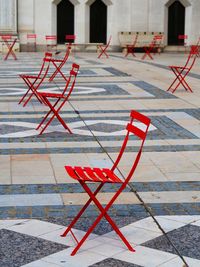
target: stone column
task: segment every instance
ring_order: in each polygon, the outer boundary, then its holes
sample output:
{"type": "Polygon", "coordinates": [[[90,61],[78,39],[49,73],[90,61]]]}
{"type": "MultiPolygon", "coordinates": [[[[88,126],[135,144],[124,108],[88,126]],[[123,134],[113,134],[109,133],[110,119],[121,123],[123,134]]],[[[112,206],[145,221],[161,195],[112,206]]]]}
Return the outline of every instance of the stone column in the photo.
{"type": "Polygon", "coordinates": [[[17,32],[17,0],[0,0],[0,33],[7,33],[16,34],[17,32]]]}

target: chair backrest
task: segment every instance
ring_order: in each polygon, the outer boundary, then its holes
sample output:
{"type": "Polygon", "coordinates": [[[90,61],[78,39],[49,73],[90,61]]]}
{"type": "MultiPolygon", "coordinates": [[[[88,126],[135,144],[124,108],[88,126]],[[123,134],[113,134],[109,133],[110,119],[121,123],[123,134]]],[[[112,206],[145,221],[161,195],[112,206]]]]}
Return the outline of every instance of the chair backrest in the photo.
{"type": "Polygon", "coordinates": [[[64,89],[62,95],[64,96],[67,92],[66,99],[68,99],[71,94],[73,90],[75,85],[76,79],[80,66],[78,64],[74,63],[73,62],[72,67],[70,71],[70,75],[66,83],[66,85],[64,89]]]}
{"type": "Polygon", "coordinates": [[[40,70],[38,74],[39,82],[40,85],[42,82],[45,78],[48,72],[50,65],[52,57],[52,53],[46,52],[44,58],[43,57],[43,62],[40,70]]]}
{"type": "Polygon", "coordinates": [[[184,68],[187,68],[187,73],[191,70],[195,62],[197,57],[198,57],[199,53],[199,47],[196,45],[192,45],[188,57],[184,66],[184,68]]]}
{"type": "Polygon", "coordinates": [[[66,35],[65,38],[66,42],[70,43],[70,44],[75,42],[76,36],[77,35],[66,35]]]}
{"type": "Polygon", "coordinates": [[[178,35],[178,39],[180,40],[184,40],[188,38],[188,36],[186,35],[178,35]]]}
{"type": "Polygon", "coordinates": [[[159,35],[155,35],[154,38],[153,38],[156,43],[160,45],[162,42],[164,36],[161,34],[159,35]]]}
{"type": "Polygon", "coordinates": [[[154,35],[152,40],[150,44],[150,47],[157,47],[161,46],[163,38],[163,35],[159,34],[161,35],[154,35]]]}
{"type": "Polygon", "coordinates": [[[45,37],[46,41],[46,45],[49,46],[56,46],[57,44],[57,36],[55,35],[46,35],[45,37]]]}
{"type": "Polygon", "coordinates": [[[71,46],[69,45],[67,45],[66,50],[66,52],[62,60],[62,63],[60,64],[60,68],[65,64],[70,54],[71,50],[71,46]]]}
{"type": "Polygon", "coordinates": [[[36,43],[36,41],[37,35],[35,34],[27,34],[27,43],[36,43]]]}
{"type": "Polygon", "coordinates": [[[128,174],[125,180],[125,185],[128,183],[132,176],[138,164],[142,151],[142,150],[150,124],[151,120],[146,116],[134,110],[132,110],[130,114],[130,122],[128,123],[126,128],[127,132],[121,147],[121,149],[117,158],[112,168],[113,172],[117,167],[124,153],[127,146],[130,135],[132,134],[140,139],[140,146],[138,150],[138,153],[128,174]],[[138,128],[138,122],[140,126],[138,128]]]}
{"type": "Polygon", "coordinates": [[[188,35],[184,35],[183,33],[183,35],[181,34],[179,35],[178,36],[179,44],[181,44],[185,45],[187,43],[184,41],[188,39],[188,35]]]}
{"type": "Polygon", "coordinates": [[[7,41],[12,39],[12,36],[10,35],[1,35],[2,40],[7,41]]]}

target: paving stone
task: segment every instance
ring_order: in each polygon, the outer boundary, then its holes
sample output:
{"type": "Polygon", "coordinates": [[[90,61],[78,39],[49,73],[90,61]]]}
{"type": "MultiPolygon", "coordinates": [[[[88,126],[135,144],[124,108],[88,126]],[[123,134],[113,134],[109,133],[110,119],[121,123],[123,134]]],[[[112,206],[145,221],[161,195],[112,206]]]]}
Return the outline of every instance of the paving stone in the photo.
{"type": "Polygon", "coordinates": [[[23,265],[42,258],[56,252],[66,249],[67,247],[63,245],[48,241],[38,238],[31,237],[27,235],[17,233],[9,230],[1,229],[0,232],[0,260],[1,258],[0,266],[5,267],[19,267],[23,265]]]}

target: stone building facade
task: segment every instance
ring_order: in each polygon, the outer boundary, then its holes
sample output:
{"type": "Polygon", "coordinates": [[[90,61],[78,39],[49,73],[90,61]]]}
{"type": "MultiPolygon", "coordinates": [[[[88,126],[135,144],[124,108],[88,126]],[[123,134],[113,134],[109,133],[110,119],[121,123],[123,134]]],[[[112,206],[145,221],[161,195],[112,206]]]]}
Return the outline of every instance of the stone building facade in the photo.
{"type": "Polygon", "coordinates": [[[188,44],[194,44],[200,35],[199,19],[200,17],[200,0],[107,0],[0,0],[0,33],[9,33],[18,35],[21,48],[26,47],[27,39],[27,33],[33,33],[37,34],[37,43],[39,48],[45,45],[45,35],[58,35],[58,42],[63,43],[64,34],[75,34],[77,37],[76,42],[81,44],[93,42],[105,42],[112,35],[112,46],[117,48],[119,45],[118,33],[123,31],[128,32],[134,31],[151,32],[163,32],[165,35],[165,45],[176,45],[176,40],[173,40],[173,35],[180,33],[188,35],[188,44]]]}

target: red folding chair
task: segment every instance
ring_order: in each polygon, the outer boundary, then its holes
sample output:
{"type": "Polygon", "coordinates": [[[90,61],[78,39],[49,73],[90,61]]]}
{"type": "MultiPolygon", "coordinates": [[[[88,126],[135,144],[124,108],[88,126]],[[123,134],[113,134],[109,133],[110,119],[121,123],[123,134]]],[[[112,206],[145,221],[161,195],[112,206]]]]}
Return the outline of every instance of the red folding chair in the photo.
{"type": "Polygon", "coordinates": [[[135,58],[134,49],[135,51],[135,46],[138,40],[138,34],[136,34],[134,38],[133,43],[132,45],[126,45],[126,52],[125,57],[129,56],[128,55],[128,54],[132,54],[135,58]]]}
{"type": "Polygon", "coordinates": [[[57,36],[55,35],[47,35],[45,36],[46,40],[46,45],[47,51],[52,51],[54,47],[55,47],[55,48],[57,52],[57,36]]]}
{"type": "Polygon", "coordinates": [[[39,75],[21,74],[19,75],[24,81],[28,87],[28,89],[21,99],[18,104],[20,104],[25,100],[24,104],[22,105],[25,106],[29,102],[33,95],[38,99],[40,103],[43,103],[43,99],[38,95],[38,90],[40,86],[44,80],[48,73],[49,68],[51,60],[52,54],[53,53],[45,53],[45,57],[43,58],[43,62],[40,70],[38,74],[39,75]]]}
{"type": "Polygon", "coordinates": [[[111,169],[103,168],[84,167],[78,166],[73,167],[71,166],[65,166],[66,171],[70,177],[78,181],[83,188],[89,195],[89,199],[70,224],[62,235],[63,238],[70,232],[75,239],[77,244],[73,251],[72,251],[71,255],[75,255],[86,239],[103,217],[108,221],[114,230],[119,236],[125,244],[130,251],[135,251],[119,229],[115,223],[107,213],[109,209],[113,205],[115,201],[126,187],[131,178],[132,177],[137,166],[141,155],[144,142],[146,138],[147,133],[150,123],[150,119],[136,111],[131,111],[130,115],[131,119],[126,128],[127,132],[125,138],[118,156],[111,169]],[[125,180],[118,177],[114,171],[117,171],[119,163],[125,151],[131,133],[138,137],[141,143],[137,155],[128,175],[125,180]],[[94,222],[90,227],[87,232],[79,242],[73,233],[72,228],[81,216],[92,201],[96,204],[97,208],[99,209],[100,213],[94,222]],[[102,206],[96,196],[100,190],[106,183],[119,184],[119,188],[117,191],[105,207],[102,206]],[[87,184],[87,182],[99,183],[97,188],[93,193],[87,184]],[[143,127],[142,129],[138,127],[137,123],[134,122],[139,122],[143,127]]]}
{"type": "Polygon", "coordinates": [[[179,35],[178,36],[178,42],[179,46],[184,46],[185,48],[185,53],[187,49],[187,45],[186,40],[188,39],[188,35],[181,34],[179,35]]]}
{"type": "Polygon", "coordinates": [[[27,34],[27,50],[30,52],[35,52],[36,50],[36,43],[37,35],[35,34],[27,34]]]}
{"type": "Polygon", "coordinates": [[[52,82],[57,75],[59,72],[60,74],[65,80],[66,81],[68,80],[61,70],[62,68],[65,64],[69,57],[71,49],[71,46],[69,45],[67,45],[65,56],[64,55],[63,59],[51,59],[51,61],[55,67],[56,69],[53,73],[49,79],[50,82],[52,82]]]}
{"type": "Polygon", "coordinates": [[[110,44],[112,37],[111,35],[108,42],[106,45],[99,45],[98,48],[100,49],[100,53],[98,57],[99,59],[103,54],[108,58],[109,57],[107,53],[106,52],[106,51],[108,48],[110,44]]]}
{"type": "Polygon", "coordinates": [[[17,38],[12,38],[12,36],[10,35],[2,35],[1,37],[3,42],[2,45],[2,51],[4,50],[3,48],[4,44],[7,50],[7,52],[4,58],[4,60],[7,60],[10,55],[12,55],[15,61],[16,59],[17,61],[17,58],[13,50],[15,44],[17,40],[17,38]]]}
{"type": "Polygon", "coordinates": [[[198,46],[191,46],[191,48],[190,53],[184,66],[169,66],[175,75],[176,77],[172,83],[167,90],[168,91],[172,91],[170,92],[174,93],[178,87],[182,84],[182,85],[186,91],[188,91],[193,92],[191,88],[188,84],[185,79],[186,77],[189,73],[194,65],[199,52],[198,50],[198,46]],[[172,87],[175,86],[174,88],[172,87]]]}
{"type": "Polygon", "coordinates": [[[59,114],[59,113],[61,109],[69,98],[73,90],[75,85],[76,79],[79,69],[80,66],[74,63],[73,62],[72,67],[72,68],[70,72],[70,75],[66,83],[66,85],[62,93],[54,93],[42,92],[38,93],[40,98],[42,98],[44,102],[50,109],[46,115],[36,129],[38,130],[45,122],[46,124],[45,125],[40,132],[40,136],[43,133],[48,126],[53,120],[56,117],[67,131],[70,133],[72,133],[71,131],[59,114]],[[50,102],[49,98],[54,100],[56,102],[52,103],[50,102]],[[49,118],[50,114],[52,116],[49,118]],[[46,119],[50,118],[49,119],[49,120],[46,119]]]}

